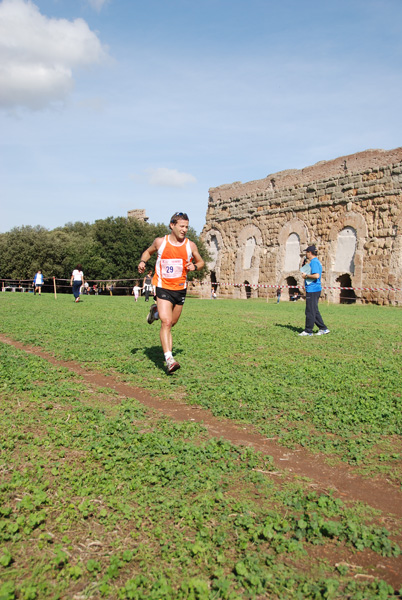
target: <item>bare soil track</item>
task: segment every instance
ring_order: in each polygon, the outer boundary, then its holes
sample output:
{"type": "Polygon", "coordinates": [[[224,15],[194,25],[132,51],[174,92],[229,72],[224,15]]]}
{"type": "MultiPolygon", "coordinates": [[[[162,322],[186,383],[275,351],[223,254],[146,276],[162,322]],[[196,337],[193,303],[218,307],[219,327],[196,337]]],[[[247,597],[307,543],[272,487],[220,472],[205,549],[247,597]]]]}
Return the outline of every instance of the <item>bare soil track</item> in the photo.
{"type": "MultiPolygon", "coordinates": [[[[271,456],[277,468],[289,476],[295,475],[309,478],[315,490],[324,492],[330,490],[344,501],[360,501],[382,512],[381,524],[392,531],[394,522],[402,517],[402,492],[385,479],[378,476],[366,480],[350,466],[341,463],[332,467],[326,463],[323,455],[313,454],[302,448],[295,450],[288,450],[275,442],[254,431],[252,426],[239,425],[227,419],[215,418],[210,411],[178,401],[161,399],[153,396],[146,390],[119,381],[116,377],[91,371],[72,361],[64,361],[56,358],[41,348],[26,345],[0,334],[0,342],[10,345],[43,358],[52,364],[64,367],[79,375],[90,385],[111,388],[123,396],[136,399],[143,405],[179,422],[190,421],[201,423],[211,436],[225,439],[236,445],[250,447],[263,454],[271,456]]],[[[383,558],[380,565],[374,566],[376,560],[371,552],[360,553],[360,564],[365,563],[373,567],[373,575],[383,577],[397,589],[402,583],[402,559],[383,558]]],[[[401,544],[401,538],[397,534],[396,541],[401,544]]],[[[349,562],[354,563],[352,554],[349,562]]],[[[267,476],[275,476],[267,472],[267,476]]]]}
{"type": "Polygon", "coordinates": [[[153,396],[146,390],[121,382],[117,378],[100,374],[86,369],[76,362],[57,359],[41,348],[26,345],[0,334],[0,341],[4,343],[41,357],[55,365],[64,367],[79,375],[91,385],[110,388],[129,398],[134,398],[146,407],[153,409],[177,421],[194,421],[203,424],[211,436],[227,439],[234,444],[251,447],[264,454],[271,455],[277,468],[311,479],[322,489],[333,489],[343,500],[360,501],[382,511],[385,515],[390,513],[398,517],[402,517],[402,493],[394,485],[379,477],[365,479],[355,472],[353,468],[343,464],[332,467],[325,463],[323,455],[313,454],[302,448],[295,450],[289,450],[253,430],[252,426],[239,425],[227,419],[213,417],[210,411],[178,401],[161,399],[153,396]]]}

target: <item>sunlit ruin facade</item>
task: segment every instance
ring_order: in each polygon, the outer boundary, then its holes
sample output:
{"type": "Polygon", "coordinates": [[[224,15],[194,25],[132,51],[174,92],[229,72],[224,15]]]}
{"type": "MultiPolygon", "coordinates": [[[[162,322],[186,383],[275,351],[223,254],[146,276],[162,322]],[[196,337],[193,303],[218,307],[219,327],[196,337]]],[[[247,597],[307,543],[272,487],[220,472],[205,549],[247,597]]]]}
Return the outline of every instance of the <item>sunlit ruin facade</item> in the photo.
{"type": "Polygon", "coordinates": [[[402,258],[402,147],[389,151],[371,150],[319,163],[301,170],[286,170],[260,180],[244,183],[237,182],[210,189],[206,223],[202,235],[211,255],[209,266],[211,285],[216,286],[219,296],[239,298],[275,296],[279,285],[283,288],[282,299],[288,299],[295,290],[304,291],[300,270],[306,246],[315,243],[323,268],[323,297],[331,302],[374,302],[380,304],[402,304],[402,258]]]}

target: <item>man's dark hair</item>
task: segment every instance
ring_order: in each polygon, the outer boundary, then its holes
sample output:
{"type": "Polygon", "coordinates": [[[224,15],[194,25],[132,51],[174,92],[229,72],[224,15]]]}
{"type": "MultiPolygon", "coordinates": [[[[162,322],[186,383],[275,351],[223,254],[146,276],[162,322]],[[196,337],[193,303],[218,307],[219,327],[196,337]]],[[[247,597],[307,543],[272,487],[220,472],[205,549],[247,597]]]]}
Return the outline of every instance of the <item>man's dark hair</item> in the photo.
{"type": "Polygon", "coordinates": [[[171,225],[172,224],[176,224],[178,220],[184,220],[189,221],[189,219],[187,213],[181,212],[177,212],[173,214],[170,220],[171,225]]]}

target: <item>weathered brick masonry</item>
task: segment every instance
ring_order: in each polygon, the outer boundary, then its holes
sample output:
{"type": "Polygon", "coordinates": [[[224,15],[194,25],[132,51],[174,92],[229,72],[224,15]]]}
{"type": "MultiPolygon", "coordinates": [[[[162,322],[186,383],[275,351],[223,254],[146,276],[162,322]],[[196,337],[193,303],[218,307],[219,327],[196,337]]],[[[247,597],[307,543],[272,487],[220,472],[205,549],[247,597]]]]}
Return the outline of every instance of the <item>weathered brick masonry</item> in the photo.
{"type": "Polygon", "coordinates": [[[202,235],[213,258],[210,264],[211,280],[219,283],[219,294],[246,298],[246,289],[254,296],[275,295],[277,286],[303,286],[300,273],[301,257],[307,244],[316,244],[323,267],[323,295],[331,301],[338,302],[340,297],[339,286],[346,287],[347,283],[353,287],[357,301],[402,304],[402,292],[388,290],[402,287],[402,147],[391,151],[371,150],[325,162],[321,162],[301,170],[289,170],[270,175],[263,179],[242,184],[238,182],[210,189],[206,223],[202,235]],[[243,284],[239,288],[232,284],[243,284]]]}

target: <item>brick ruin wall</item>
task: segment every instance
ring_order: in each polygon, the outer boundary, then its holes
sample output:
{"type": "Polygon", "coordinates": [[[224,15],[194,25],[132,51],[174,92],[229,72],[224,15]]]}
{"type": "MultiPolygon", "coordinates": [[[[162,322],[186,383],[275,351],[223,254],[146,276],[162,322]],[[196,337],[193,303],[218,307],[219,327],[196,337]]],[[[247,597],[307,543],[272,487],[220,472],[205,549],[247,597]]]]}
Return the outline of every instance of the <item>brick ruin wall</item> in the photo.
{"type": "Polygon", "coordinates": [[[246,184],[238,182],[210,189],[206,223],[201,236],[209,249],[212,259],[209,265],[212,282],[217,281],[219,296],[246,297],[246,291],[253,296],[275,296],[277,286],[284,286],[285,290],[294,285],[304,289],[300,269],[303,251],[307,245],[316,244],[323,267],[323,296],[330,301],[339,303],[345,282],[352,286],[357,301],[384,304],[402,304],[402,272],[402,147],[389,151],[371,150],[319,163],[301,170],[286,170],[246,184]]]}

